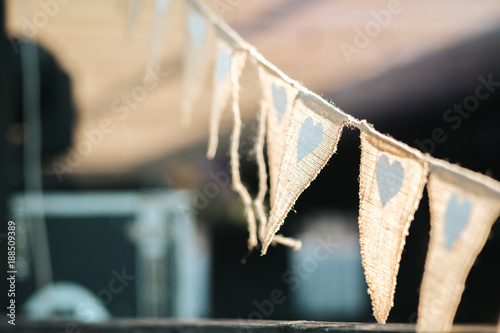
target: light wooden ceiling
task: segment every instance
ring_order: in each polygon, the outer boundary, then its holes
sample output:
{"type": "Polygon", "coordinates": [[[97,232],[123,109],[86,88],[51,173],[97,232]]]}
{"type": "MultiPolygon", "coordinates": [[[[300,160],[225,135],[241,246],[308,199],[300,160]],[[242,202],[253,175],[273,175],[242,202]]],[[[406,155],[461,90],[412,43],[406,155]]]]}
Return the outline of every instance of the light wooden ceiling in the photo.
{"type": "MultiPolygon", "coordinates": [[[[128,0],[52,0],[52,13],[41,7],[42,2],[37,0],[8,0],[7,5],[7,29],[12,36],[19,36],[20,30],[29,20],[36,28],[36,40],[53,54],[72,78],[74,99],[78,114],[78,122],[74,131],[75,149],[86,138],[84,133],[98,128],[105,118],[113,127],[73,171],[82,174],[97,173],[101,174],[124,172],[207,141],[210,94],[210,87],[207,82],[206,92],[197,104],[192,125],[189,129],[181,126],[179,106],[181,91],[182,51],[183,34],[179,17],[173,19],[164,32],[160,49],[160,70],[163,80],[136,106],[130,107],[130,112],[125,118],[113,111],[113,103],[142,83],[151,48],[151,33],[155,16],[153,1],[142,0],[131,35],[127,37],[127,16],[128,0]]],[[[362,0],[358,1],[304,0],[222,0],[207,1],[226,21],[267,58],[291,77],[300,81],[308,88],[319,93],[327,93],[379,74],[392,67],[412,61],[424,55],[492,30],[500,25],[500,2],[487,0],[400,1],[362,0]],[[399,3],[397,13],[390,15],[389,22],[370,38],[367,46],[360,47],[349,63],[339,47],[344,43],[355,46],[356,29],[363,29],[376,21],[373,12],[387,11],[391,3],[399,3]],[[224,13],[217,4],[226,5],[224,13]]],[[[243,82],[241,107],[245,123],[254,120],[259,92],[254,70],[247,68],[243,82]]],[[[232,121],[231,112],[225,112],[221,127],[222,134],[229,134],[232,121]]]]}

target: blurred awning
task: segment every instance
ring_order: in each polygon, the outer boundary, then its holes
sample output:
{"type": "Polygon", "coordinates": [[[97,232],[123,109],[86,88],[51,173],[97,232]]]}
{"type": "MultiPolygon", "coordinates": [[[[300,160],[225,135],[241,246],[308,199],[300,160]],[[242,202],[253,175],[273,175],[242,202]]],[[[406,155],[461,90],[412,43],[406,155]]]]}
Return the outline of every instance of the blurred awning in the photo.
{"type": "MultiPolygon", "coordinates": [[[[52,53],[72,78],[74,99],[78,112],[78,122],[74,135],[74,150],[85,141],[92,142],[92,149],[74,168],[75,174],[98,174],[123,173],[205,143],[208,135],[210,84],[197,105],[191,128],[181,126],[180,111],[183,36],[180,17],[175,18],[170,30],[165,30],[160,49],[160,65],[158,69],[147,67],[151,46],[151,38],[155,15],[153,1],[138,1],[137,17],[128,35],[129,1],[93,1],[77,0],[27,1],[9,0],[7,4],[7,29],[12,36],[20,36],[20,29],[32,34],[40,44],[52,53]],[[156,79],[159,85],[144,87],[143,78],[148,69],[156,79]]],[[[383,1],[379,0],[349,1],[260,0],[256,1],[207,1],[228,23],[267,58],[291,77],[300,81],[311,90],[329,97],[332,91],[343,91],[361,81],[376,77],[395,67],[414,62],[424,56],[484,35],[500,26],[500,2],[487,0],[465,1],[383,1]]],[[[244,74],[241,106],[244,122],[255,121],[259,91],[254,70],[250,64],[244,74]]],[[[221,136],[230,133],[232,118],[230,112],[225,112],[221,126],[221,136]]]]}

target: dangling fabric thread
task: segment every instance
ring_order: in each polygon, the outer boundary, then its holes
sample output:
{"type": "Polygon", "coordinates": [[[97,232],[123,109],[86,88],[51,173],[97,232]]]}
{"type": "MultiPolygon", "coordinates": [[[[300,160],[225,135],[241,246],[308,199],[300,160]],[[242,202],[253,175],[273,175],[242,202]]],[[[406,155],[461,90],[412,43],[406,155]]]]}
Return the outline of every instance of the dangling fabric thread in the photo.
{"type": "MultiPolygon", "coordinates": [[[[231,60],[231,68],[230,72],[232,97],[232,110],[234,118],[234,126],[231,140],[230,155],[230,160],[232,176],[233,187],[242,199],[245,207],[245,214],[247,219],[249,236],[248,243],[249,250],[254,249],[257,244],[257,229],[255,216],[252,205],[252,200],[248,191],[241,182],[239,158],[239,144],[242,124],[239,106],[239,63],[236,54],[232,62],[231,60]]],[[[239,54],[243,57],[246,57],[246,54],[239,54]]],[[[242,51],[234,51],[238,53],[242,51]]]]}

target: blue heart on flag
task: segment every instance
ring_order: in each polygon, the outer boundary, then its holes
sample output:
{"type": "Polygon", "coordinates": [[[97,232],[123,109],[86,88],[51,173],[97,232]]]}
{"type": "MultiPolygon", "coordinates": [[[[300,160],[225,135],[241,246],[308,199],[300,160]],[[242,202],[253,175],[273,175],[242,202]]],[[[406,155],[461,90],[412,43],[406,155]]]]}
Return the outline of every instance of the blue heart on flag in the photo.
{"type": "Polygon", "coordinates": [[[308,117],[304,122],[299,133],[297,148],[297,164],[305,157],[315,150],[318,147],[322,140],[323,134],[323,124],[319,123],[315,125],[312,118],[308,117]]]}
{"type": "Polygon", "coordinates": [[[467,197],[460,203],[458,198],[454,193],[451,197],[448,203],[445,218],[445,229],[446,247],[448,251],[450,249],[461,234],[465,228],[468,222],[470,214],[471,208],[471,202],[467,197]]]}
{"type": "Polygon", "coordinates": [[[272,93],[273,103],[277,113],[280,123],[282,119],[286,110],[287,104],[287,94],[285,88],[281,86],[277,86],[274,82],[272,85],[272,93]]]}
{"type": "Polygon", "coordinates": [[[377,163],[376,170],[376,178],[380,196],[381,202],[383,208],[387,204],[392,197],[398,193],[402,185],[404,178],[404,171],[402,166],[400,162],[396,161],[391,164],[390,165],[388,157],[384,154],[382,154],[379,159],[377,163]]]}
{"type": "Polygon", "coordinates": [[[204,40],[206,31],[206,21],[204,17],[200,14],[196,12],[191,11],[189,14],[188,23],[188,30],[191,43],[195,48],[199,48],[204,40]]]}
{"type": "Polygon", "coordinates": [[[226,49],[221,49],[219,52],[216,65],[216,75],[217,83],[219,83],[229,74],[231,66],[231,59],[232,55],[230,51],[226,49]]]}

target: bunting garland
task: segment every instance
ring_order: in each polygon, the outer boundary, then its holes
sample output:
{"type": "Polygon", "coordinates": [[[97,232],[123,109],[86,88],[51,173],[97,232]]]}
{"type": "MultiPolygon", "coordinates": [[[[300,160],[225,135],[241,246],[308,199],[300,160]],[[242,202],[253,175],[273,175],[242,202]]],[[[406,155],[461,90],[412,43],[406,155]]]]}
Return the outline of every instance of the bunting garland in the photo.
{"type": "MultiPolygon", "coordinates": [[[[393,306],[400,262],[411,224],[426,187],[429,196],[430,234],[420,292],[416,332],[448,332],[452,330],[453,322],[470,270],[487,240],[493,225],[500,214],[500,182],[486,176],[432,157],[377,131],[365,121],[354,118],[289,77],[266,59],[199,0],[155,0],[148,65],[153,68],[158,65],[163,32],[173,27],[172,21],[176,16],[183,25],[181,33],[185,36],[181,106],[182,122],[189,126],[195,104],[207,82],[211,80],[211,99],[207,158],[213,159],[218,150],[220,121],[224,111],[229,107],[234,120],[230,144],[230,162],[233,188],[241,198],[248,227],[248,250],[254,250],[261,244],[261,255],[266,254],[270,245],[280,243],[298,250],[301,245],[300,241],[277,234],[294,204],[336,152],[344,127],[360,130],[361,150],[359,172],[359,237],[362,263],[375,318],[380,323],[385,323],[393,306]],[[260,107],[257,111],[258,126],[254,149],[258,170],[258,193],[253,198],[241,180],[239,148],[243,124],[239,104],[240,79],[247,62],[256,66],[261,92],[260,107]],[[269,202],[267,206],[266,197],[269,193],[269,202]]],[[[137,21],[141,0],[128,0],[125,36],[132,37],[137,21]]],[[[500,320],[497,328],[500,333],[500,320]]]]}
{"type": "Polygon", "coordinates": [[[421,289],[417,328],[419,332],[434,331],[445,332],[450,330],[470,268],[484,245],[493,224],[500,213],[500,183],[487,177],[434,158],[376,131],[372,126],[345,113],[287,76],[246,42],[200,1],[186,0],[191,6],[187,12],[187,29],[189,37],[186,53],[183,111],[187,120],[208,68],[213,63],[213,93],[209,128],[210,132],[207,158],[214,158],[218,144],[218,132],[221,116],[230,99],[234,122],[230,149],[233,186],[243,200],[249,231],[249,249],[254,249],[260,239],[263,255],[273,242],[299,248],[301,243],[276,234],[297,199],[315,178],[334,153],[345,125],[360,129],[361,147],[359,200],[359,221],[361,256],[375,317],[380,324],[385,322],[392,307],[401,256],[413,216],[420,202],[424,187],[428,187],[431,216],[431,234],[421,289]],[[239,79],[248,58],[257,66],[262,93],[255,150],[259,173],[259,193],[253,198],[240,180],[238,151],[242,125],[239,107],[239,79]],[[270,212],[266,213],[264,201],[268,189],[270,194],[270,212]],[[268,174],[265,163],[264,147],[267,140],[268,174]]]}

